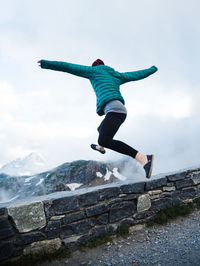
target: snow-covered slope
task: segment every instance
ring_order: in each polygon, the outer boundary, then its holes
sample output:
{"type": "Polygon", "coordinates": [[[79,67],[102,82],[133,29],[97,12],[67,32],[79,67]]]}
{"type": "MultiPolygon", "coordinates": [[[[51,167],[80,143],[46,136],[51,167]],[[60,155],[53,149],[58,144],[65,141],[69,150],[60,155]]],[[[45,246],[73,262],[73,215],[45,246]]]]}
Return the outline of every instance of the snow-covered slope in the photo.
{"type": "Polygon", "coordinates": [[[40,154],[34,152],[32,153],[31,153],[27,156],[22,158],[18,158],[4,165],[0,168],[0,173],[4,173],[10,175],[18,176],[31,175],[39,173],[45,170],[47,170],[46,168],[46,164],[47,164],[45,160],[40,154]]]}
{"type": "Polygon", "coordinates": [[[23,159],[13,161],[9,168],[7,165],[7,170],[12,170],[15,174],[9,175],[4,173],[0,174],[0,204],[18,199],[40,196],[60,191],[69,191],[87,187],[103,185],[114,182],[126,181],[128,178],[141,180],[142,175],[138,170],[133,159],[113,162],[101,162],[90,160],[79,160],[71,162],[67,162],[54,168],[53,169],[36,174],[26,175],[16,175],[16,171],[20,169],[20,173],[33,169],[33,165],[37,166],[41,164],[41,160],[34,154],[32,154],[23,159]]]}

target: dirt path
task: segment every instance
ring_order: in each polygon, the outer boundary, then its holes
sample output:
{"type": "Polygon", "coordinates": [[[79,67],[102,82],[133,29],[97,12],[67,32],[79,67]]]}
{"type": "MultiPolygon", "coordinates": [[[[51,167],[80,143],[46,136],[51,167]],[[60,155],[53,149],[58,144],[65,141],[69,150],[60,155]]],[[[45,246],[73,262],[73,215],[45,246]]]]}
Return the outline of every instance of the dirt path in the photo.
{"type": "Polygon", "coordinates": [[[96,266],[100,265],[111,266],[118,265],[122,266],[135,265],[141,266],[142,265],[155,265],[166,266],[170,265],[177,266],[175,265],[186,266],[190,265],[193,266],[200,266],[200,210],[196,210],[187,217],[181,217],[165,225],[156,225],[150,228],[145,227],[141,230],[132,232],[127,238],[114,238],[112,242],[93,249],[88,249],[84,252],[78,251],[74,252],[71,258],[59,261],[55,261],[42,264],[42,266],[56,266],[61,265],[65,266],[68,265],[72,266],[81,265],[89,265],[96,266]]]}

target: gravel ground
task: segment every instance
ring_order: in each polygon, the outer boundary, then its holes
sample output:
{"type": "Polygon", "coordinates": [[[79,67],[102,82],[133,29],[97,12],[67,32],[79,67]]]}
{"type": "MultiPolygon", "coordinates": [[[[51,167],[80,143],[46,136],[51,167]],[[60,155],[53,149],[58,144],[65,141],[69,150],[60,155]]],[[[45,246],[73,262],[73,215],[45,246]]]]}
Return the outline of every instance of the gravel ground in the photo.
{"type": "Polygon", "coordinates": [[[164,266],[162,265],[200,266],[200,210],[195,210],[193,213],[186,217],[181,217],[165,225],[155,225],[150,228],[143,227],[143,229],[133,232],[125,238],[114,238],[112,242],[95,248],[89,249],[87,248],[84,252],[78,251],[74,252],[71,258],[49,263],[41,264],[44,266],[56,266],[61,265],[65,266],[68,265],[72,266],[87,265],[97,266],[99,265],[110,266],[121,265],[119,266],[138,265],[157,265],[164,266]]]}

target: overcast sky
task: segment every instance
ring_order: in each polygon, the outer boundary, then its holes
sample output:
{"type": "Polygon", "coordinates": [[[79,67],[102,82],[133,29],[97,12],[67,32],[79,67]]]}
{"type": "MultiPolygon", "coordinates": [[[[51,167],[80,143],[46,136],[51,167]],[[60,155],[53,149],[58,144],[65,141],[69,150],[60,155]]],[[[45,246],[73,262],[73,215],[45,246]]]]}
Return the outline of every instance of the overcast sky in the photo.
{"type": "Polygon", "coordinates": [[[200,164],[200,125],[199,121],[200,77],[199,73],[200,65],[199,51],[200,43],[200,21],[199,14],[200,2],[196,0],[170,0],[166,1],[154,0],[126,0],[122,1],[112,0],[84,0],[67,1],[63,0],[31,0],[0,0],[1,7],[0,24],[0,165],[4,164],[18,157],[25,156],[32,152],[39,152],[46,158],[51,168],[65,162],[80,159],[107,160],[124,158],[124,156],[108,150],[105,156],[91,150],[90,143],[96,143],[98,137],[96,129],[103,118],[96,114],[96,97],[88,80],[65,73],[38,68],[37,60],[42,59],[63,61],[85,65],[90,65],[95,59],[100,58],[108,65],[122,72],[131,71],[148,68],[155,64],[158,68],[158,72],[143,80],[128,83],[121,86],[121,92],[125,99],[128,112],[127,119],[118,132],[116,138],[124,141],[141,152],[147,154],[155,153],[154,174],[178,169],[200,164]]]}

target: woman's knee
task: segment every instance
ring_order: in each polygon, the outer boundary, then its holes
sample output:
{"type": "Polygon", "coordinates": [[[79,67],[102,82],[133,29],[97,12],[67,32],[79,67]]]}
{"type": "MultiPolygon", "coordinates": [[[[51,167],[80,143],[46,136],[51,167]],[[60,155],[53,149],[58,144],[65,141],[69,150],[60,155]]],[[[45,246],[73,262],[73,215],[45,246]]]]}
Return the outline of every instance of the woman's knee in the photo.
{"type": "Polygon", "coordinates": [[[98,144],[103,147],[108,147],[110,143],[110,141],[113,139],[106,137],[101,137],[101,135],[98,139],[98,144]]]}

